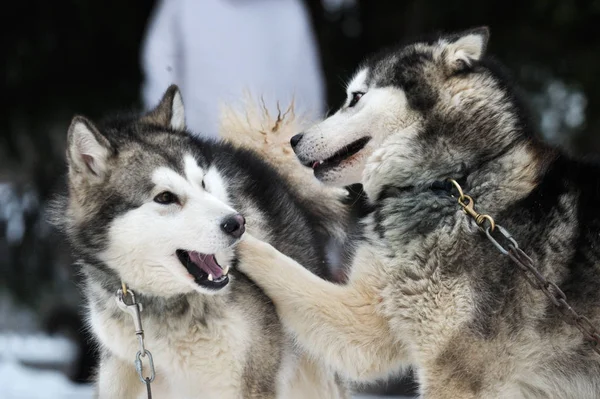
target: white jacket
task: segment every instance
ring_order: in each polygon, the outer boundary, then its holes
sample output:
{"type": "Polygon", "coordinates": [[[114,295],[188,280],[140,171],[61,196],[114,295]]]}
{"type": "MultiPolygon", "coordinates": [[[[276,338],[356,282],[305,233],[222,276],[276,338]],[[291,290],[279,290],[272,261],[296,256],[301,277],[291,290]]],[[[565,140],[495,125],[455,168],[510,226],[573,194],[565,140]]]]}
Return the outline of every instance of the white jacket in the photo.
{"type": "Polygon", "coordinates": [[[239,102],[246,90],[256,98],[262,96],[271,112],[275,114],[277,100],[285,108],[294,96],[297,111],[316,117],[321,116],[325,106],[323,81],[319,57],[308,15],[301,0],[162,0],[158,5],[149,26],[142,52],[142,60],[145,79],[143,90],[143,98],[147,108],[154,106],[171,83],[179,84],[185,102],[187,123],[190,130],[216,138],[221,103],[234,104],[239,102]]]}

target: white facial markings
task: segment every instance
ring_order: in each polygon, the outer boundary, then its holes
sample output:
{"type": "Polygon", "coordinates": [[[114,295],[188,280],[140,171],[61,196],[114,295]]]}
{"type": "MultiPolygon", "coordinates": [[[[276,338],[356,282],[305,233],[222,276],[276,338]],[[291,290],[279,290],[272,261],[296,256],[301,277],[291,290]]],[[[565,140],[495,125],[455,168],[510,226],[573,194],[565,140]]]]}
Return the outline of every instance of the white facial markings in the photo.
{"type": "Polygon", "coordinates": [[[347,99],[345,105],[347,107],[352,98],[352,93],[359,92],[365,93],[368,91],[368,87],[366,83],[369,71],[367,67],[357,72],[351,80],[347,87],[347,99]]]}
{"type": "Polygon", "coordinates": [[[154,183],[154,187],[152,191],[152,197],[164,191],[169,191],[177,195],[182,202],[182,204],[185,202],[186,198],[185,194],[186,192],[185,188],[188,183],[186,179],[172,169],[163,166],[156,169],[152,175],[152,182],[154,183]]]}
{"type": "Polygon", "coordinates": [[[201,187],[201,183],[204,177],[205,172],[202,168],[198,166],[196,159],[192,155],[188,154],[184,156],[184,171],[188,184],[197,187],[201,187]]]}
{"type": "Polygon", "coordinates": [[[204,192],[217,199],[225,204],[229,204],[229,197],[226,188],[225,182],[215,167],[211,167],[206,171],[199,167],[195,159],[190,155],[186,155],[184,158],[184,172],[187,178],[187,180],[191,185],[201,189],[204,192]],[[204,181],[204,187],[201,186],[204,181]]]}
{"type": "MultiPolygon", "coordinates": [[[[433,55],[434,61],[428,66],[424,64],[422,73],[433,79],[440,79],[438,60],[447,63],[449,68],[444,68],[444,76],[453,70],[457,71],[482,57],[487,43],[488,33],[486,29],[476,29],[450,39],[441,39],[432,45],[427,43],[415,43],[403,51],[388,55],[375,69],[365,68],[359,69],[347,85],[347,99],[340,110],[323,121],[304,131],[302,138],[293,148],[302,164],[314,167],[315,175],[321,181],[331,185],[344,185],[362,182],[363,172],[371,154],[389,137],[402,136],[406,131],[420,127],[428,116],[410,107],[405,90],[392,83],[384,84],[384,79],[379,79],[380,73],[384,78],[403,62],[402,58],[409,52],[413,52],[433,55]],[[367,145],[359,150],[351,145],[362,138],[371,138],[367,145]],[[344,148],[351,148],[350,152],[343,152],[344,148]],[[356,93],[365,93],[358,97],[356,93]]],[[[467,96],[471,99],[472,91],[470,87],[453,87],[443,100],[454,107],[461,106],[467,96]]]]}
{"type": "Polygon", "coordinates": [[[227,192],[225,183],[216,168],[210,168],[206,174],[205,173],[204,179],[206,190],[210,192],[214,196],[223,202],[228,203],[229,197],[227,192]]]}
{"type": "Polygon", "coordinates": [[[214,254],[222,267],[227,268],[234,254],[230,248],[234,240],[222,230],[221,225],[225,217],[236,212],[228,205],[225,184],[216,169],[212,168],[205,172],[191,155],[185,155],[184,160],[184,175],[166,166],[157,168],[150,177],[155,186],[152,192],[153,196],[165,191],[170,191],[179,197],[181,204],[163,205],[150,199],[143,205],[127,212],[113,221],[109,229],[109,241],[107,250],[102,255],[103,260],[111,267],[118,271],[122,279],[132,286],[146,292],[168,296],[195,290],[205,293],[210,293],[190,279],[189,273],[176,256],[176,250],[195,251],[204,254],[214,254]],[[202,187],[203,178],[209,180],[208,185],[215,188],[215,192],[209,192],[202,187]]]}
{"type": "Polygon", "coordinates": [[[410,110],[406,96],[402,89],[395,87],[374,87],[366,88],[368,69],[363,69],[356,74],[348,87],[349,97],[353,91],[369,92],[363,96],[356,107],[349,109],[343,109],[306,131],[302,140],[296,149],[296,153],[302,161],[315,161],[326,160],[343,148],[365,137],[371,137],[369,143],[359,152],[343,161],[336,167],[328,170],[318,175],[319,179],[326,183],[334,185],[345,185],[361,182],[364,168],[369,157],[381,144],[389,136],[401,131],[414,123],[418,118],[418,114],[410,110]]]}

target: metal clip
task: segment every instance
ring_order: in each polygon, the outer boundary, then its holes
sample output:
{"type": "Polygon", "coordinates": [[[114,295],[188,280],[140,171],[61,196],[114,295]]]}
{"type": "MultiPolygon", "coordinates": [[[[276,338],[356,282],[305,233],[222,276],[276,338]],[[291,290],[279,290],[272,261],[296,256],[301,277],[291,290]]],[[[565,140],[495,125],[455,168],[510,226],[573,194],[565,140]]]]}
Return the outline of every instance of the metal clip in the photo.
{"type": "Polygon", "coordinates": [[[123,311],[129,314],[132,318],[134,323],[135,333],[138,338],[140,350],[144,354],[146,350],[144,344],[144,332],[142,327],[141,314],[140,314],[143,308],[141,303],[136,302],[135,294],[132,289],[127,290],[127,294],[125,296],[122,289],[118,289],[117,294],[115,299],[119,308],[123,311]],[[129,305],[125,303],[125,297],[130,294],[133,302],[129,305]]]}
{"type": "Polygon", "coordinates": [[[119,308],[123,311],[130,314],[133,319],[136,332],[136,334],[143,334],[143,332],[140,313],[143,309],[142,304],[136,302],[135,293],[130,289],[127,291],[127,295],[131,295],[132,301],[131,305],[126,304],[124,299],[126,295],[124,295],[122,289],[118,289],[116,297],[116,301],[119,308]]]}
{"type": "Polygon", "coordinates": [[[155,370],[152,355],[145,347],[144,342],[144,331],[143,331],[141,318],[142,304],[137,302],[133,290],[127,288],[123,282],[121,288],[117,290],[115,299],[118,306],[122,311],[128,313],[132,318],[134,323],[135,333],[138,339],[139,345],[139,349],[136,354],[136,358],[134,362],[140,381],[146,385],[148,398],[151,399],[152,395],[151,390],[151,382],[153,382],[155,378],[155,370]],[[147,358],[149,363],[150,373],[150,377],[144,377],[143,372],[143,367],[142,358],[147,358]],[[131,297],[131,304],[126,304],[125,299],[129,294],[131,297]]]}
{"type": "Polygon", "coordinates": [[[476,219],[480,216],[480,214],[474,210],[474,203],[473,199],[469,195],[465,195],[463,194],[458,200],[459,203],[462,207],[465,213],[476,219]],[[469,201],[465,203],[465,199],[469,201]]]}
{"type": "Polygon", "coordinates": [[[463,208],[463,211],[474,219],[478,226],[483,229],[483,223],[487,220],[489,224],[489,228],[492,232],[496,228],[495,223],[493,218],[486,214],[481,214],[474,210],[474,201],[471,196],[464,194],[461,187],[456,180],[452,179],[448,179],[454,186],[457,190],[459,194],[458,201],[459,205],[463,208]],[[464,201],[467,200],[467,202],[464,201]]]}

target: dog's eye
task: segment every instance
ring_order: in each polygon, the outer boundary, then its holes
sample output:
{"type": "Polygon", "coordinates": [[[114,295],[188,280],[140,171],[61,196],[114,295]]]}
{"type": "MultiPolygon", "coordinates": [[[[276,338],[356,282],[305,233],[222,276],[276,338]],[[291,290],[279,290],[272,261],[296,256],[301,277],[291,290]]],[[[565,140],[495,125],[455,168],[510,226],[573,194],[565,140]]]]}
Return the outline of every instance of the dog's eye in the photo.
{"type": "Polygon", "coordinates": [[[171,192],[167,191],[165,191],[155,196],[154,201],[160,204],[167,205],[180,202],[179,201],[177,196],[171,192]]]}
{"type": "Polygon", "coordinates": [[[353,92],[352,94],[352,98],[348,106],[350,108],[354,107],[358,102],[360,99],[364,94],[363,92],[353,92]]]}
{"type": "Polygon", "coordinates": [[[204,180],[202,180],[202,188],[206,190],[206,185],[204,180]]]}

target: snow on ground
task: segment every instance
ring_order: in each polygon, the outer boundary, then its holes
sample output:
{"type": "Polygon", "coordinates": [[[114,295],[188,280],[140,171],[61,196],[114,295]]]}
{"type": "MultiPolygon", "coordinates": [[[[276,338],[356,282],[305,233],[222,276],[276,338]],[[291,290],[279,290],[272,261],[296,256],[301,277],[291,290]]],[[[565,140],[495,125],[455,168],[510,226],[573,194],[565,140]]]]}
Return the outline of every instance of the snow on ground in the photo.
{"type": "MultiPolygon", "coordinates": [[[[37,335],[24,336],[13,334],[0,334],[0,399],[93,399],[93,390],[90,385],[74,384],[62,373],[56,370],[27,367],[25,363],[38,365],[42,367],[45,365],[55,367],[72,359],[75,355],[75,350],[73,346],[66,338],[37,335]]],[[[356,395],[354,399],[377,399],[377,396],[356,395]]],[[[385,399],[394,399],[389,396],[385,399]]]]}
{"type": "MultiPolygon", "coordinates": [[[[59,372],[43,370],[35,370],[21,365],[15,362],[4,361],[0,360],[0,398],[5,399],[93,399],[93,390],[91,386],[73,384],[59,372]]],[[[353,399],[383,399],[383,397],[360,395],[356,395],[353,399]]],[[[385,397],[385,399],[395,399],[391,397],[385,397]]]]}
{"type": "Polygon", "coordinates": [[[77,385],[70,382],[64,375],[59,372],[46,370],[40,370],[26,367],[14,361],[0,360],[0,398],[7,399],[93,399],[93,393],[92,387],[87,385],[77,385]]]}
{"type": "Polygon", "coordinates": [[[77,354],[74,344],[68,338],[61,336],[51,336],[40,334],[30,334],[26,335],[25,334],[0,334],[0,359],[8,358],[17,359],[23,362],[29,363],[46,365],[53,364],[67,364],[73,361],[77,354]]]}
{"type": "Polygon", "coordinates": [[[71,383],[65,375],[55,369],[67,366],[76,356],[76,350],[72,342],[63,337],[51,337],[40,334],[23,335],[14,333],[10,334],[0,334],[0,399],[47,399],[51,398],[64,399],[78,398],[85,399],[93,397],[91,387],[71,383]],[[41,368],[28,367],[24,364],[35,364],[41,368]]]}

